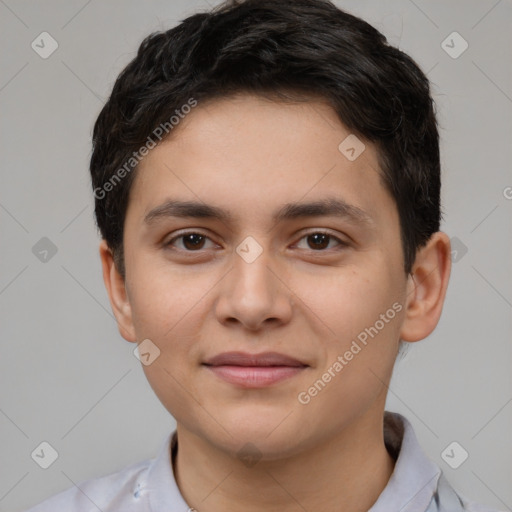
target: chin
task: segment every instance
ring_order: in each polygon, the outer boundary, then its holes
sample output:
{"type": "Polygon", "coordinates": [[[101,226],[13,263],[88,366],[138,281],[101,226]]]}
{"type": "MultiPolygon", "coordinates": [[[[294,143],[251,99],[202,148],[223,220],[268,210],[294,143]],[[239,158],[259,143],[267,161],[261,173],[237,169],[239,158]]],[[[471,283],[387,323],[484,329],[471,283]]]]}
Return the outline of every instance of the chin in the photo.
{"type": "Polygon", "coordinates": [[[288,456],[296,452],[304,441],[301,436],[309,437],[302,427],[296,424],[297,417],[290,413],[293,409],[282,407],[240,407],[235,410],[216,418],[233,437],[226,436],[224,432],[221,438],[211,439],[215,444],[220,445],[232,455],[240,456],[239,452],[245,449],[255,450],[263,460],[274,460],[288,456]]]}

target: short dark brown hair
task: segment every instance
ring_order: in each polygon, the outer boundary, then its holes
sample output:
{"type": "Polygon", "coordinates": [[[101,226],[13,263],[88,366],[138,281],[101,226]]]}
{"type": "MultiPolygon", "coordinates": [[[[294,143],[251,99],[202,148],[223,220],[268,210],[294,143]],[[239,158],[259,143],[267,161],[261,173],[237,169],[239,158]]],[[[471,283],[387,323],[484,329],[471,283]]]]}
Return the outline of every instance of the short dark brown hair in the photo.
{"type": "Polygon", "coordinates": [[[342,123],[357,136],[376,144],[383,182],[395,200],[399,213],[405,272],[410,273],[416,252],[439,228],[441,219],[439,138],[434,106],[427,77],[407,54],[389,45],[381,33],[366,22],[341,10],[327,0],[247,0],[226,2],[208,12],[194,14],[170,30],[150,34],[141,44],[137,54],[117,78],[110,97],[98,117],[93,130],[93,151],[90,163],[97,226],[114,255],[117,267],[124,278],[123,230],[129,195],[138,161],[134,156],[158,126],[169,126],[169,119],[193,98],[198,102],[246,92],[282,99],[324,98],[332,107],[342,123]]]}

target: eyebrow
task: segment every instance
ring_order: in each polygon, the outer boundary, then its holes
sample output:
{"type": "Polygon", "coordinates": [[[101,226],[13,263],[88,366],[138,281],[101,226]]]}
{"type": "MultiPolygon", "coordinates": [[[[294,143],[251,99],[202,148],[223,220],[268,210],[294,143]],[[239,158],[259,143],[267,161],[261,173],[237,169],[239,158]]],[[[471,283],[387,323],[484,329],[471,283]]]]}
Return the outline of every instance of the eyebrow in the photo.
{"type": "MultiPolygon", "coordinates": [[[[271,216],[274,222],[299,218],[323,216],[332,216],[344,218],[357,224],[374,225],[374,221],[370,215],[358,207],[338,198],[325,198],[325,199],[309,202],[286,203],[271,216]]],[[[232,214],[227,210],[201,202],[191,201],[184,201],[173,199],[169,199],[149,211],[144,218],[144,223],[150,226],[161,219],[172,217],[185,218],[203,218],[219,220],[226,223],[233,220],[232,214]]]]}

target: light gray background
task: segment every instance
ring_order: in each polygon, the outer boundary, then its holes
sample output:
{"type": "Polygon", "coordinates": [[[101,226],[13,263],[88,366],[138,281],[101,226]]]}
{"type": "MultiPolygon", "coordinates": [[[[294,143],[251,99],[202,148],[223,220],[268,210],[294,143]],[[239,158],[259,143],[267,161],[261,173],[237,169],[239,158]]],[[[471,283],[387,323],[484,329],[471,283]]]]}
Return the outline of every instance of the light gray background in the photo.
{"type": "MultiPolygon", "coordinates": [[[[174,424],[148,385],[130,344],[118,335],[102,280],[88,171],[91,127],[121,68],[132,59],[142,38],[152,31],[170,28],[192,12],[209,8],[207,0],[134,2],[85,0],[39,2],[0,0],[0,39],[1,44],[0,107],[1,111],[0,266],[1,349],[0,366],[0,511],[19,511],[84,479],[99,476],[153,455],[174,424]],[[43,471],[29,455],[44,440],[60,453],[54,465],[43,471]],[[44,60],[31,49],[31,42],[45,30],[60,44],[56,52],[44,60]],[[59,248],[57,254],[43,264],[31,251],[40,238],[47,237],[59,248]]],[[[336,4],[376,25],[395,44],[415,58],[431,79],[438,108],[442,139],[444,230],[468,248],[456,258],[442,320],[432,337],[411,347],[405,359],[397,364],[387,406],[408,416],[426,453],[441,466],[456,489],[475,500],[505,510],[512,510],[512,448],[511,321],[512,314],[511,242],[512,196],[511,152],[512,113],[511,1],[341,0],[336,4]],[[454,440],[469,452],[469,458],[456,470],[449,468],[440,454],[454,440]],[[455,60],[440,45],[455,30],[469,43],[469,48],[455,60]]]]}

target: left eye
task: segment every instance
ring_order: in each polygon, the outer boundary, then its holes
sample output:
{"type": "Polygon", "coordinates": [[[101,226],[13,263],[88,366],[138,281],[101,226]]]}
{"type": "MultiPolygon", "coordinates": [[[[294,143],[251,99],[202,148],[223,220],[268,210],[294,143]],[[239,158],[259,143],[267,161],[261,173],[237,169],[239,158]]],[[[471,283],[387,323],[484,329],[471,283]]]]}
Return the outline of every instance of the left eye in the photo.
{"type": "Polygon", "coordinates": [[[310,233],[302,237],[301,240],[305,239],[308,247],[304,247],[307,249],[311,249],[316,251],[321,250],[333,247],[329,247],[331,241],[336,241],[337,245],[341,246],[345,246],[346,244],[336,237],[328,233],[320,232],[313,232],[315,233],[310,233]]]}
{"type": "Polygon", "coordinates": [[[183,234],[176,237],[169,241],[166,245],[173,245],[178,240],[182,239],[182,247],[178,247],[181,249],[184,249],[188,251],[194,251],[199,250],[205,248],[205,241],[210,239],[207,236],[200,233],[191,232],[189,233],[183,234]]]}

